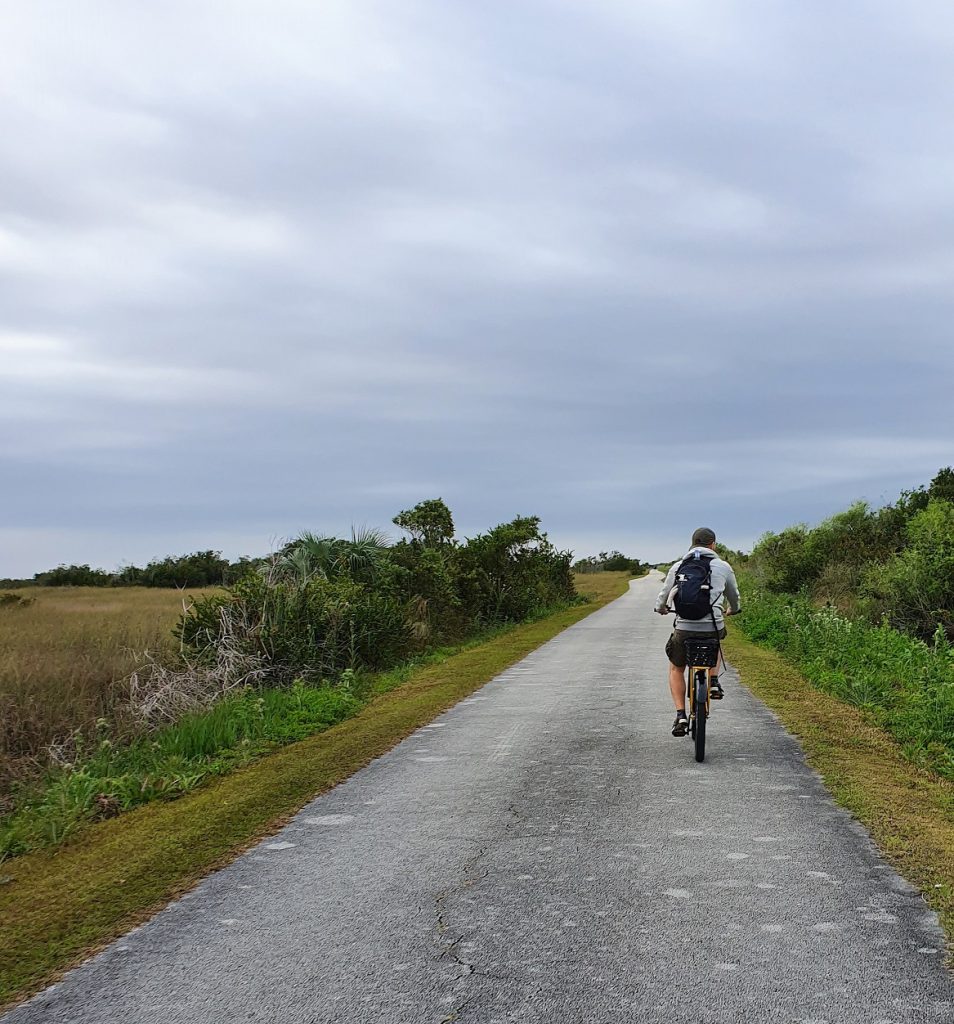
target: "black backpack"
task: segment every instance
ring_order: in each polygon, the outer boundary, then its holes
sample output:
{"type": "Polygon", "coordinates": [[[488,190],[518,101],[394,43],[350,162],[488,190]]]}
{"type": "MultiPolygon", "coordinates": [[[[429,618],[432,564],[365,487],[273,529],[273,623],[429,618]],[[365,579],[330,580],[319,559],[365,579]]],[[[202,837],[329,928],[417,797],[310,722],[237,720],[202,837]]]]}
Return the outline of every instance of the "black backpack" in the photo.
{"type": "Polygon", "coordinates": [[[685,558],[676,570],[675,581],[675,593],[673,603],[677,615],[681,618],[689,620],[701,620],[711,615],[715,626],[715,619],[711,597],[711,562],[715,555],[704,555],[700,552],[694,552],[685,558]]]}

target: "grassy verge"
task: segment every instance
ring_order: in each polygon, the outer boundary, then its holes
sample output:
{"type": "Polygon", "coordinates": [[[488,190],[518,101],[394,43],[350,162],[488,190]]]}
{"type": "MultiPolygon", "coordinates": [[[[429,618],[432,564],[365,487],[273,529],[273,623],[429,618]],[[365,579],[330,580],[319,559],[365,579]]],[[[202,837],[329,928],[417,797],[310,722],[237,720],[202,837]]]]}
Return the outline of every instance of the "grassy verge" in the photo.
{"type": "Polygon", "coordinates": [[[95,821],[112,817],[155,800],[176,798],[275,749],[320,732],[358,713],[363,703],[349,687],[309,686],[298,680],[292,687],[244,690],[221,699],[210,708],[184,716],[173,725],[123,744],[104,738],[93,743],[90,751],[78,750],[78,763],[48,769],[46,777],[25,793],[17,809],[0,818],[0,874],[8,858],[61,844],[95,821]]]}
{"type": "Polygon", "coordinates": [[[275,830],[310,799],[338,783],[558,633],[626,591],[627,574],[608,574],[579,580],[579,589],[590,597],[590,604],[568,608],[540,621],[516,627],[488,641],[418,669],[390,690],[385,677],[380,693],[359,714],[321,734],[283,748],[174,801],[153,803],[88,828],[56,851],[25,854],[0,866],[0,1006],[36,990],[63,970],[147,916],[216,867],[224,865],[255,840],[275,830]]]}
{"type": "Polygon", "coordinates": [[[909,761],[954,780],[954,649],[940,630],[931,644],[901,633],[885,624],[875,626],[863,620],[846,618],[829,607],[816,607],[806,597],[770,594],[755,587],[746,588],[745,614],[738,626],[750,640],[779,652],[819,689],[870,713],[876,722],[900,743],[909,761]]]}
{"type": "Polygon", "coordinates": [[[738,669],[745,684],[778,714],[785,725],[801,742],[811,765],[820,773],[834,798],[864,824],[891,863],[913,884],[917,885],[940,917],[949,939],[954,941],[954,783],[909,761],[898,743],[880,728],[873,713],[846,703],[816,688],[779,654],[756,645],[733,627],[725,644],[728,657],[738,669]]]}

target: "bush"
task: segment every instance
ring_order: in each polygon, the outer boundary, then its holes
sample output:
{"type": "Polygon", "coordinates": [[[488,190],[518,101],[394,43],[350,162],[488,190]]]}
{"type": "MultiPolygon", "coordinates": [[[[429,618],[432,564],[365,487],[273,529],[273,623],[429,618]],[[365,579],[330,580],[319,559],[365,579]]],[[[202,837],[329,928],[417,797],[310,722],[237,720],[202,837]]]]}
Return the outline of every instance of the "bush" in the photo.
{"type": "Polygon", "coordinates": [[[559,552],[541,531],[539,517],[520,517],[470,539],[458,551],[461,597],[476,624],[481,626],[527,619],[576,599],[571,570],[571,552],[559,552]]]}
{"type": "Polygon", "coordinates": [[[649,571],[650,566],[637,559],[630,558],[615,550],[610,552],[601,552],[597,555],[579,560],[572,565],[573,572],[586,574],[587,573],[606,571],[615,571],[628,572],[634,575],[643,575],[649,571]]]}
{"type": "Polygon", "coordinates": [[[954,779],[954,650],[941,631],[928,644],[898,632],[886,624],[874,626],[864,621],[844,618],[830,608],[817,609],[804,597],[775,596],[752,586],[746,588],[745,614],[738,622],[748,638],[778,650],[796,665],[816,686],[846,701],[868,710],[899,741],[910,759],[954,779]]]}
{"type": "Polygon", "coordinates": [[[265,566],[247,574],[222,593],[198,600],[180,622],[178,637],[201,664],[234,657],[236,666],[263,665],[266,679],[279,683],[300,675],[308,679],[335,678],[347,669],[381,670],[441,643],[466,639],[483,629],[538,616],[577,599],[570,570],[571,553],[557,551],[541,531],[538,517],[521,517],[460,543],[453,538],[453,516],[440,499],[432,499],[398,514],[393,521],[411,534],[411,538],[391,546],[378,531],[353,532],[350,541],[307,534],[288,544],[265,566]]]}
{"type": "Polygon", "coordinates": [[[67,586],[109,586],[112,582],[112,575],[104,570],[91,568],[87,563],[82,565],[61,565],[56,568],[35,576],[35,582],[41,585],[54,587],[67,586]]]}
{"type": "Polygon", "coordinates": [[[282,577],[275,573],[249,573],[224,594],[200,598],[182,618],[177,632],[181,640],[203,663],[220,657],[227,641],[244,662],[260,661],[267,666],[267,679],[278,684],[299,676],[310,679],[333,678],[348,668],[386,668],[411,652],[411,635],[402,608],[395,598],[345,578],[331,580],[321,576],[306,578],[282,577]]]}
{"type": "Polygon", "coordinates": [[[884,563],[870,565],[865,572],[861,587],[861,595],[868,600],[869,614],[873,617],[884,617],[895,627],[925,639],[930,638],[940,625],[949,638],[954,638],[954,504],[942,499],[932,499],[924,510],[917,513],[911,518],[906,527],[907,546],[884,563]]]}
{"type": "Polygon", "coordinates": [[[923,639],[931,638],[939,625],[949,637],[954,637],[954,500],[954,468],[941,469],[928,487],[903,492],[897,502],[875,511],[862,501],[811,529],[803,524],[761,537],[748,562],[757,583],[774,593],[805,594],[818,603],[829,603],[844,613],[863,616],[873,623],[884,619],[897,628],[923,639]]]}

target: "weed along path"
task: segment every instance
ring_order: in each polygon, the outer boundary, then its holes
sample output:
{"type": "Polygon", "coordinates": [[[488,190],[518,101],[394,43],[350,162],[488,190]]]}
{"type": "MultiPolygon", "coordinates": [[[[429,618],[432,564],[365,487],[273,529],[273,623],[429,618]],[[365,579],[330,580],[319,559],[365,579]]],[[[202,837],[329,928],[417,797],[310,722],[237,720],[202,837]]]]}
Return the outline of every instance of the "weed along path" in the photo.
{"type": "Polygon", "coordinates": [[[483,1024],[498,1022],[739,1022],[899,1024],[954,1020],[954,986],[944,967],[943,934],[922,899],[881,859],[863,831],[831,800],[775,717],[728,676],[726,701],[714,711],[706,764],[695,765],[688,740],[673,740],[662,647],[670,623],[650,613],[658,576],[635,581],[628,594],[573,626],[345,782],[307,805],[290,824],[42,994],[3,1017],[4,1024],[122,1022],[401,1022],[483,1024]]]}

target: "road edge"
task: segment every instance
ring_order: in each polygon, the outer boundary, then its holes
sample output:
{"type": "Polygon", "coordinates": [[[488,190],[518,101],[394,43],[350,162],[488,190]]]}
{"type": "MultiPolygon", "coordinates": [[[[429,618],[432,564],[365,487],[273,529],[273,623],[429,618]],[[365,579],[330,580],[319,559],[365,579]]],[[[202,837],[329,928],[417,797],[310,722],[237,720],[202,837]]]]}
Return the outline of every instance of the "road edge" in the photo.
{"type": "Polygon", "coordinates": [[[743,684],[775,713],[787,729],[799,740],[810,766],[818,772],[834,800],[852,814],[866,829],[885,858],[903,877],[920,890],[929,906],[936,912],[947,937],[948,966],[954,962],[954,785],[932,772],[917,767],[905,757],[900,745],[877,725],[869,714],[817,689],[777,652],[761,647],[731,627],[723,646],[730,662],[737,671],[743,684]]]}

